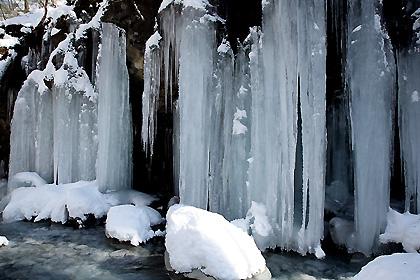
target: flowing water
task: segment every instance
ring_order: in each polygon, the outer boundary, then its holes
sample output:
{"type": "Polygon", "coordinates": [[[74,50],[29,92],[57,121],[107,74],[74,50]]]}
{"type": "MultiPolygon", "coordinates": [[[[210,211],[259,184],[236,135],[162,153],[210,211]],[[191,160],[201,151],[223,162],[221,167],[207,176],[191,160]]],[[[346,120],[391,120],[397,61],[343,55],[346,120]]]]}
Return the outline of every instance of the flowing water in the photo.
{"type": "MultiPolygon", "coordinates": [[[[45,221],[36,223],[26,222],[17,222],[5,224],[0,224],[0,235],[6,236],[9,241],[9,245],[0,248],[0,279],[125,279],[170,279],[164,265],[164,238],[157,238],[145,245],[134,247],[128,244],[123,244],[106,238],[103,227],[98,227],[75,229],[45,221]]],[[[264,255],[274,279],[347,279],[355,275],[367,261],[351,262],[348,258],[335,256],[328,256],[323,260],[317,260],[313,255],[304,257],[294,253],[281,253],[269,252],[264,255]]]]}

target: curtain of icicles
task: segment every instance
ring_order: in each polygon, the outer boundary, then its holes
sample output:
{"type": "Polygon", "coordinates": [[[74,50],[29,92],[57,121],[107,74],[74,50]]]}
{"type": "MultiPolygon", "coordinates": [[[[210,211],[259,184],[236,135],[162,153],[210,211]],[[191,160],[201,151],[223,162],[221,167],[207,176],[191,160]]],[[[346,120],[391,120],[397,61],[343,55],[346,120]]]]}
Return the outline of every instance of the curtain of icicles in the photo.
{"type": "Polygon", "coordinates": [[[190,5],[186,2],[174,4],[165,0],[160,9],[161,27],[148,41],[145,56],[145,90],[143,96],[143,134],[144,146],[152,153],[157,106],[159,102],[160,66],[162,62],[166,105],[171,95],[172,84],[178,81],[179,98],[174,109],[174,155],[176,179],[182,203],[192,205],[220,213],[229,219],[244,218],[253,201],[265,205],[271,228],[256,239],[259,246],[263,248],[277,246],[302,252],[316,252],[323,234],[324,187],[326,136],[325,119],[325,14],[323,1],[276,1],[264,7],[263,25],[261,30],[253,28],[243,47],[239,45],[238,54],[234,56],[230,47],[226,41],[217,47],[216,40],[215,21],[220,19],[207,14],[205,3],[190,5]],[[296,152],[299,145],[303,147],[296,152]]]}

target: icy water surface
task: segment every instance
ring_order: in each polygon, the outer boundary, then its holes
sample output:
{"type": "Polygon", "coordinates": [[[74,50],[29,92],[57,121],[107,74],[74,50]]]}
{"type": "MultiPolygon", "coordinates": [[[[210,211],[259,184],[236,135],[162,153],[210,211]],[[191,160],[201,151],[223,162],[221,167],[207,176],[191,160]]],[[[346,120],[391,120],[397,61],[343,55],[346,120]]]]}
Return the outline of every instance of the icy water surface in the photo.
{"type": "MultiPolygon", "coordinates": [[[[164,264],[164,238],[156,239],[152,242],[142,246],[136,247],[108,240],[105,236],[103,227],[99,227],[75,230],[72,228],[46,222],[31,223],[27,222],[16,222],[8,224],[0,224],[0,235],[7,236],[10,246],[0,247],[0,279],[121,279],[169,279],[164,264]]],[[[341,257],[328,256],[325,260],[321,261],[312,256],[303,257],[294,253],[271,253],[264,253],[269,269],[275,279],[347,279],[355,275],[366,262],[352,262],[341,257]]]]}

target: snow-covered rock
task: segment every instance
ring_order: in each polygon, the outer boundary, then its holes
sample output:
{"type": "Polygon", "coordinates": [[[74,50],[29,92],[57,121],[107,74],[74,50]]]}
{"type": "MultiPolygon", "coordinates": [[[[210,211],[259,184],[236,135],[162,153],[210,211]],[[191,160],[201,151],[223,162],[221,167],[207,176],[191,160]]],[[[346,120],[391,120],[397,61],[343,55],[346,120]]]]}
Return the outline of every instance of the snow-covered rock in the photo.
{"type": "Polygon", "coordinates": [[[358,273],[354,278],[354,280],[396,280],[394,279],[402,280],[406,280],[419,279],[420,273],[420,254],[416,253],[398,253],[393,255],[381,256],[375,259],[362,268],[361,272],[358,273]]]}
{"type": "Polygon", "coordinates": [[[420,215],[417,215],[406,212],[406,213],[401,214],[394,210],[390,208],[388,214],[388,223],[386,229],[384,233],[380,235],[380,241],[383,243],[394,242],[402,244],[405,251],[412,253],[418,252],[420,249],[420,215]]]}
{"type": "Polygon", "coordinates": [[[151,228],[151,226],[161,223],[163,219],[157,211],[149,207],[145,206],[123,205],[111,207],[107,215],[105,231],[108,238],[115,238],[121,241],[130,241],[131,245],[137,246],[141,243],[143,243],[154,237],[155,235],[159,235],[160,231],[155,232],[151,228]]]}
{"type": "Polygon", "coordinates": [[[7,246],[9,243],[8,239],[6,237],[2,236],[0,236],[0,247],[3,246],[7,246]]]}
{"type": "Polygon", "coordinates": [[[183,273],[200,272],[218,279],[244,279],[252,277],[258,274],[264,274],[269,280],[271,276],[266,267],[264,258],[251,237],[239,228],[224,219],[221,215],[190,206],[178,205],[174,205],[169,210],[167,214],[167,223],[166,246],[170,267],[178,273],[183,273]]]}

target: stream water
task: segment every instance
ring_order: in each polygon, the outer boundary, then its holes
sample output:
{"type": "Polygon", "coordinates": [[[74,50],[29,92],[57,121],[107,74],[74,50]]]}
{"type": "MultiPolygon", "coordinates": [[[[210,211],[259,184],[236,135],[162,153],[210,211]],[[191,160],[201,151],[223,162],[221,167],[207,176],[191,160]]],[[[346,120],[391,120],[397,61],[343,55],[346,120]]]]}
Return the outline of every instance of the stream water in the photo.
{"type": "MultiPolygon", "coordinates": [[[[0,279],[123,279],[169,279],[164,264],[164,238],[157,238],[145,245],[134,247],[128,244],[123,244],[106,238],[103,227],[76,229],[45,221],[36,223],[26,222],[17,222],[5,224],[0,224],[0,235],[6,236],[9,241],[9,246],[0,247],[0,279]]],[[[355,275],[367,261],[352,262],[347,258],[340,256],[328,256],[323,260],[318,260],[312,256],[303,257],[295,253],[281,253],[269,252],[264,254],[269,268],[274,279],[348,279],[355,275]]]]}

